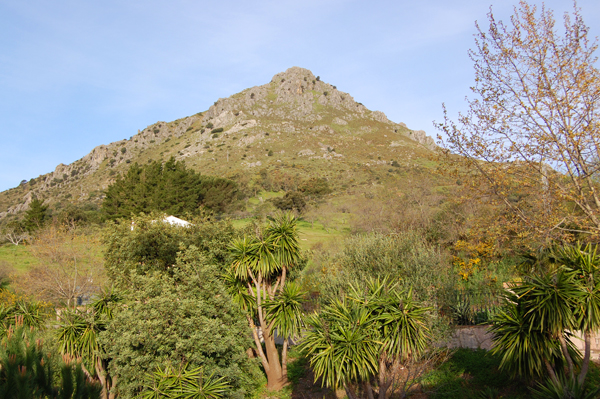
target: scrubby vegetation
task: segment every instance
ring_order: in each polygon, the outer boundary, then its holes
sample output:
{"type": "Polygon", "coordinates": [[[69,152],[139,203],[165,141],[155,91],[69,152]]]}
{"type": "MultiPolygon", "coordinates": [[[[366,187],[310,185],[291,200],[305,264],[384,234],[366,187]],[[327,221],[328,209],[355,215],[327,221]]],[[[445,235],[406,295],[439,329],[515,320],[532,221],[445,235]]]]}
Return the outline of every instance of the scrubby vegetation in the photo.
{"type": "MultiPolygon", "coordinates": [[[[98,170],[110,178],[108,188],[64,193],[54,202],[31,196],[28,211],[3,219],[2,232],[8,243],[0,249],[0,397],[67,398],[236,398],[253,397],[444,398],[597,398],[600,374],[591,357],[592,335],[600,329],[600,255],[598,251],[598,208],[594,203],[599,188],[595,171],[565,176],[560,168],[551,172],[543,162],[492,162],[485,166],[473,155],[434,154],[402,135],[417,133],[379,120],[381,115],[359,108],[368,116],[347,118],[340,108],[323,105],[329,101],[346,101],[334,87],[305,75],[300,88],[316,100],[306,108],[323,112],[328,125],[309,120],[293,123],[279,118],[277,88],[291,80],[285,78],[237,95],[258,113],[264,108],[255,101],[274,103],[260,122],[234,119],[229,125],[197,116],[151,126],[129,141],[107,148],[98,170]],[[487,328],[495,344],[491,351],[447,348],[453,333],[468,328],[487,328]],[[190,222],[184,226],[168,223],[169,214],[190,222]],[[281,146],[287,134],[303,147],[281,146]],[[163,143],[163,147],[135,147],[132,143],[163,143]],[[575,333],[582,335],[582,352],[576,348],[575,333]],[[577,186],[575,191],[561,192],[567,182],[577,186]]],[[[88,172],[80,163],[51,179],[42,177],[23,182],[13,194],[43,185],[53,191],[88,172]]],[[[465,130],[447,120],[443,126],[457,147],[466,141],[476,153],[480,125],[464,118],[465,130]]],[[[577,167],[587,168],[598,160],[576,145],[577,167]]],[[[514,21],[526,20],[535,28],[535,12],[524,3],[514,21]]],[[[498,76],[478,69],[479,82],[490,82],[498,76]]],[[[587,32],[578,18],[569,32],[587,32]]],[[[219,113],[240,118],[242,108],[219,113]]],[[[540,22],[548,24],[552,17],[545,13],[540,22]]],[[[489,57],[486,46],[480,56],[489,57]]]]}

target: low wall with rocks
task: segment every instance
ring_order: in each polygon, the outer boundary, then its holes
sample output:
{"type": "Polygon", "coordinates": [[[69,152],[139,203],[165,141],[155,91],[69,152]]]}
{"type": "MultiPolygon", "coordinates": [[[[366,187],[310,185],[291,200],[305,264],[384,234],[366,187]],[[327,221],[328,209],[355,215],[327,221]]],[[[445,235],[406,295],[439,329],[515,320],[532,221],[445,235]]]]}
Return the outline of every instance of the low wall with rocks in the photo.
{"type": "MultiPolygon", "coordinates": [[[[492,338],[492,334],[487,331],[489,326],[485,325],[479,326],[457,326],[450,340],[447,345],[450,348],[465,348],[490,350],[493,345],[492,338]]],[[[591,342],[591,359],[595,361],[600,361],[600,332],[592,335],[591,342]]],[[[577,348],[583,353],[584,347],[584,342],[581,334],[576,334],[573,341],[577,348]]]]}

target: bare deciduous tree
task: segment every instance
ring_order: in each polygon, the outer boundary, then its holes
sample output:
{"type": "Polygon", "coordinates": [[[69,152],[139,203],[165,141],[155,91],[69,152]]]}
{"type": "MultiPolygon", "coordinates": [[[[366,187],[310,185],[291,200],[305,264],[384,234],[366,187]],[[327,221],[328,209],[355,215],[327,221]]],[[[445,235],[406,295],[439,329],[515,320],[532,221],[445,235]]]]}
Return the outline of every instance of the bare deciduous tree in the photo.
{"type": "Polygon", "coordinates": [[[39,265],[32,268],[25,276],[14,282],[15,286],[22,291],[32,294],[40,299],[50,301],[56,304],[63,304],[69,307],[77,306],[77,298],[89,296],[98,291],[105,277],[102,259],[97,252],[99,248],[94,237],[86,235],[73,226],[61,226],[53,224],[39,231],[31,241],[31,250],[34,256],[40,261],[39,265]]]}
{"type": "Polygon", "coordinates": [[[565,14],[562,33],[558,33],[552,12],[542,6],[540,11],[521,0],[508,25],[496,20],[491,11],[488,15],[489,27],[486,31],[477,24],[476,47],[469,53],[475,68],[474,99],[468,100],[469,110],[454,122],[446,115],[440,128],[447,136],[446,147],[449,151],[447,169],[456,171],[472,187],[486,193],[487,198],[508,211],[499,221],[505,224],[507,231],[544,238],[567,238],[575,234],[600,235],[600,199],[598,182],[594,178],[598,171],[597,161],[600,157],[600,140],[598,112],[600,107],[600,72],[595,68],[597,43],[588,39],[588,30],[577,7],[570,14],[565,14]]]}
{"type": "Polygon", "coordinates": [[[21,223],[17,221],[12,221],[7,224],[2,231],[3,236],[11,243],[15,245],[19,245],[26,240],[28,236],[27,232],[21,223]]]}

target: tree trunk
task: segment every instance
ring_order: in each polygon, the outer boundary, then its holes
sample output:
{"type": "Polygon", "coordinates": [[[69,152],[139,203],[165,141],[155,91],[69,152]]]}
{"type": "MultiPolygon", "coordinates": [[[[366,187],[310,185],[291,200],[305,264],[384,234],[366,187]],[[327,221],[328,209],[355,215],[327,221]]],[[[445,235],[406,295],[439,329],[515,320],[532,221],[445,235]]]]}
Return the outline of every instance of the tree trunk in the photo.
{"type": "Polygon", "coordinates": [[[357,399],[356,397],[350,388],[347,384],[344,384],[344,388],[349,399],[357,399]]]}
{"type": "Polygon", "coordinates": [[[108,383],[109,379],[105,372],[102,362],[101,358],[97,358],[95,367],[97,376],[100,381],[102,389],[102,393],[101,394],[102,399],[108,399],[109,391],[110,387],[108,387],[108,383]]]}
{"type": "Polygon", "coordinates": [[[110,393],[108,399],[115,399],[117,395],[117,394],[116,390],[112,389],[116,386],[117,382],[117,377],[115,376],[111,378],[110,383],[110,389],[109,387],[110,393]]]}
{"type": "Polygon", "coordinates": [[[385,358],[385,354],[381,354],[379,361],[379,373],[378,377],[379,389],[378,399],[385,399],[387,391],[390,385],[387,377],[388,373],[385,358]]]}
{"type": "Polygon", "coordinates": [[[372,387],[369,381],[366,381],[365,384],[365,390],[367,394],[367,398],[370,399],[374,399],[374,396],[372,387]]]}
{"type": "Polygon", "coordinates": [[[591,334],[588,330],[584,334],[584,344],[585,346],[584,351],[584,355],[578,379],[579,384],[583,384],[585,380],[589,367],[590,358],[591,352],[591,334]]]}
{"type": "Polygon", "coordinates": [[[281,364],[282,366],[282,376],[287,379],[287,365],[288,345],[288,339],[284,339],[282,354],[281,364]]]}
{"type": "Polygon", "coordinates": [[[279,390],[287,384],[287,376],[283,375],[283,371],[280,363],[278,350],[275,344],[275,341],[271,331],[267,331],[263,330],[263,335],[265,343],[266,355],[268,360],[269,368],[267,372],[267,388],[270,390],[279,390]]]}
{"type": "Polygon", "coordinates": [[[559,381],[553,368],[548,361],[549,360],[544,360],[544,363],[546,367],[552,381],[558,384],[559,381]]]}
{"type": "Polygon", "coordinates": [[[564,336],[561,331],[558,335],[559,340],[564,357],[565,356],[568,365],[570,378],[574,380],[574,365],[570,355],[569,354],[566,342],[564,336]]]}

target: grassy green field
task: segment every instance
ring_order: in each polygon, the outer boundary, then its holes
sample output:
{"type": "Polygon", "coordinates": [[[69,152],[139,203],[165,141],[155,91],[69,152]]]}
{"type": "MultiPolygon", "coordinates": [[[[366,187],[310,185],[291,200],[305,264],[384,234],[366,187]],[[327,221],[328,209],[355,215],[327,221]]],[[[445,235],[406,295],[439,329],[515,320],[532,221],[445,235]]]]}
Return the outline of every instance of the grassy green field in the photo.
{"type": "MultiPolygon", "coordinates": [[[[321,244],[325,245],[335,241],[336,240],[343,240],[350,232],[348,228],[340,227],[335,229],[331,228],[327,229],[319,222],[312,223],[304,220],[299,220],[298,224],[298,228],[301,250],[309,250],[315,247],[315,245],[321,244]]],[[[240,219],[232,220],[232,224],[237,228],[241,228],[246,226],[252,222],[253,218],[247,218],[245,219],[240,219]]]]}
{"type": "Polygon", "coordinates": [[[38,261],[31,253],[28,246],[24,245],[17,245],[8,244],[0,246],[0,265],[5,265],[13,269],[15,274],[20,274],[24,273],[37,264],[38,264],[38,261]]]}

